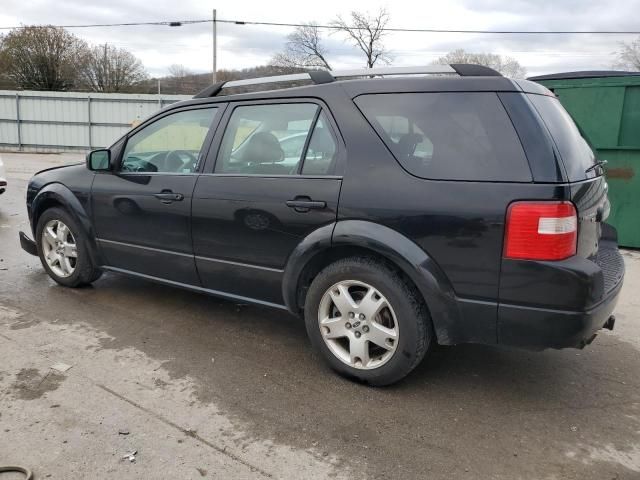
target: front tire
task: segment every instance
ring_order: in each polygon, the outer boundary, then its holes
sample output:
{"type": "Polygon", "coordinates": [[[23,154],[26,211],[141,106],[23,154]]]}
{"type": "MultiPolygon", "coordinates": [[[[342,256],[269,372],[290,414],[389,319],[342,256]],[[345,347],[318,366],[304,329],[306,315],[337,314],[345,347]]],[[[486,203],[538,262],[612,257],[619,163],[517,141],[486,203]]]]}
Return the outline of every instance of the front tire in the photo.
{"type": "Polygon", "coordinates": [[[420,363],[430,346],[434,337],[431,321],[425,304],[415,287],[394,269],[381,260],[365,257],[356,257],[336,261],[319,273],[310,286],[305,303],[305,321],[308,334],[315,349],[319,351],[330,367],[342,375],[377,386],[389,385],[405,377],[420,363]]]}
{"type": "Polygon", "coordinates": [[[38,220],[36,228],[36,244],[39,257],[44,268],[52,279],[63,286],[72,287],[78,287],[89,284],[98,279],[103,272],[92,263],[89,253],[88,241],[86,236],[73,217],[65,210],[58,207],[45,210],[38,220]]]}

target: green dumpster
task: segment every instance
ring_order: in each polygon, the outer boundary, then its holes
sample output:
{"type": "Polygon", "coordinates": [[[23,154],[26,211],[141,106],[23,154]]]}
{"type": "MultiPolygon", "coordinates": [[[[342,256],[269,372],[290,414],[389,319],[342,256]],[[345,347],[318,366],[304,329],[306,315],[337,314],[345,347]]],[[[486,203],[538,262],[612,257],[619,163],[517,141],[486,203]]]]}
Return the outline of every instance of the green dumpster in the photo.
{"type": "Polygon", "coordinates": [[[596,150],[598,158],[607,160],[606,170],[611,206],[611,214],[607,221],[617,228],[619,236],[619,245],[640,248],[640,72],[606,72],[573,72],[535,77],[529,78],[545,86],[554,92],[596,150]]]}

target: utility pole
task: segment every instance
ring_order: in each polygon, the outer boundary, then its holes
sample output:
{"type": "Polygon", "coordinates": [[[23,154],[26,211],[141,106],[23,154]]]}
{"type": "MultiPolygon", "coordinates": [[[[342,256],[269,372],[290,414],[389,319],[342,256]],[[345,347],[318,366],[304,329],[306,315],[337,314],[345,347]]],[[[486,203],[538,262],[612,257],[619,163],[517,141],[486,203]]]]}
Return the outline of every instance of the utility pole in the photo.
{"type": "Polygon", "coordinates": [[[213,69],[212,78],[214,85],[217,80],[216,70],[217,70],[217,36],[216,13],[217,15],[216,9],[213,9],[212,33],[213,58],[213,69]]]}

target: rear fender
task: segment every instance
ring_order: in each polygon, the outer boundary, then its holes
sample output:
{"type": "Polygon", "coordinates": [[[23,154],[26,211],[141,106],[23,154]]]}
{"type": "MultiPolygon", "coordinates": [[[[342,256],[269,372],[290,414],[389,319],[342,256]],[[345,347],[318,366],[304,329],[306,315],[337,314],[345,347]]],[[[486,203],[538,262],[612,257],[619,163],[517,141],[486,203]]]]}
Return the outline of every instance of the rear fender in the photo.
{"type": "Polygon", "coordinates": [[[351,246],[374,252],[391,262],[413,281],[425,300],[432,319],[438,343],[443,344],[457,344],[462,335],[457,331],[460,327],[460,315],[457,299],[451,284],[435,261],[421,248],[405,236],[385,226],[371,222],[356,220],[346,220],[317,230],[300,243],[290,258],[285,271],[283,285],[283,293],[287,307],[294,313],[300,312],[297,296],[299,288],[300,276],[308,262],[316,256],[327,252],[333,247],[351,246]]]}

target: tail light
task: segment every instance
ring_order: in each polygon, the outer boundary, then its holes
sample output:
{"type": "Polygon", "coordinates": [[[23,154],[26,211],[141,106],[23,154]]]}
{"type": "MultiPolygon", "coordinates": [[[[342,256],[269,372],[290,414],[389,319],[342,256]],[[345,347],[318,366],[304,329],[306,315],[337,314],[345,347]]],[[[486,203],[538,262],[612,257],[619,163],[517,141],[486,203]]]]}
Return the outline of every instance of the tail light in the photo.
{"type": "Polygon", "coordinates": [[[569,202],[532,202],[522,201],[512,203],[507,210],[504,257],[512,259],[545,260],[563,260],[576,254],[577,236],[577,213],[573,204],[569,202]]]}

